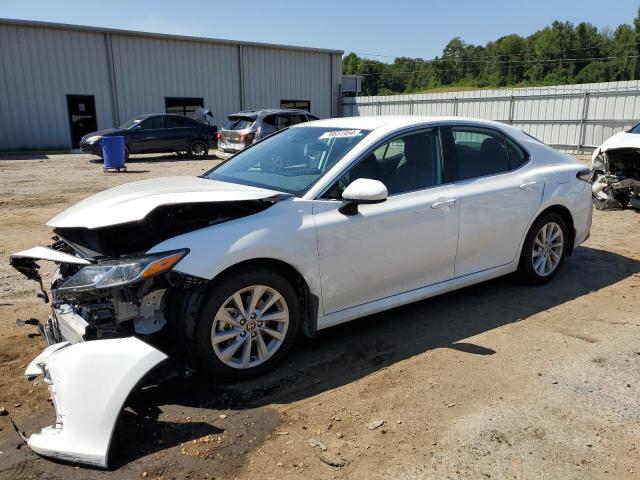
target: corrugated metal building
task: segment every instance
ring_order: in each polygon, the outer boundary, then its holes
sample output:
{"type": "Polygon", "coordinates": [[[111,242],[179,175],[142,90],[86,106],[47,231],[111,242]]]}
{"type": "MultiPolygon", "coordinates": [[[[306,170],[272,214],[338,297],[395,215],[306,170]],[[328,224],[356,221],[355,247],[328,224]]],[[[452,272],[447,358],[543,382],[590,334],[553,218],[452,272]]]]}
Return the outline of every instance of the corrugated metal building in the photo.
{"type": "Polygon", "coordinates": [[[214,123],[221,124],[227,115],[248,108],[308,107],[312,113],[320,117],[338,116],[342,51],[138,32],[40,22],[0,19],[0,150],[44,148],[72,148],[77,131],[95,126],[100,129],[116,126],[138,114],[170,111],[188,113],[202,105],[214,114],[214,123]]]}

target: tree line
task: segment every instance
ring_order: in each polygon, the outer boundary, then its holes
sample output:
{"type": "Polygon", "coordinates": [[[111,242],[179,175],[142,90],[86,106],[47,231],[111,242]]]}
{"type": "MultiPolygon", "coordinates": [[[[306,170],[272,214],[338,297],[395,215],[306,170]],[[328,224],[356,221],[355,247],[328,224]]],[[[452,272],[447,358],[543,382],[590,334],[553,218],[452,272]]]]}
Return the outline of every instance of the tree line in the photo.
{"type": "Polygon", "coordinates": [[[572,22],[553,21],[552,25],[525,37],[515,34],[506,35],[483,46],[466,43],[459,37],[453,38],[444,48],[441,56],[428,60],[420,58],[399,57],[388,63],[361,57],[352,52],[343,58],[343,73],[363,75],[362,95],[381,95],[416,92],[445,87],[468,87],[483,88],[517,86],[530,86],[598,82],[640,79],[640,9],[632,24],[623,24],[614,29],[605,28],[599,29],[586,21],[575,26],[572,22]]]}

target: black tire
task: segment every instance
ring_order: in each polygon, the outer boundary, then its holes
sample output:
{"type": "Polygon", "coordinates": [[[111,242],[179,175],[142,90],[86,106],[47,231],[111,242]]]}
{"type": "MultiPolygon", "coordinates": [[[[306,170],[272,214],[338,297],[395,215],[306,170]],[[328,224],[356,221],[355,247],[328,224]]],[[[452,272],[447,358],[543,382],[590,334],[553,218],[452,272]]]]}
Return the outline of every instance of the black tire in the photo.
{"type": "Polygon", "coordinates": [[[215,380],[242,380],[258,376],[271,369],[284,358],[292,346],[299,330],[300,322],[300,311],[299,300],[295,289],[287,279],[278,273],[267,270],[256,270],[236,273],[216,282],[216,287],[212,288],[205,297],[198,321],[195,341],[197,362],[200,370],[215,380]],[[216,314],[227,300],[235,293],[243,289],[255,285],[262,285],[274,289],[283,297],[289,312],[289,320],[285,336],[277,350],[262,363],[253,367],[242,369],[227,365],[219,358],[214,350],[211,338],[216,314]]]}
{"type": "Polygon", "coordinates": [[[548,282],[555,276],[561,267],[568,247],[570,239],[565,221],[562,216],[554,212],[548,212],[539,217],[531,227],[524,242],[519,263],[518,272],[521,279],[526,283],[533,285],[540,285],[548,282]],[[534,267],[534,243],[542,228],[549,224],[555,224],[559,226],[562,232],[562,248],[559,261],[550,273],[542,276],[534,267]]]}
{"type": "Polygon", "coordinates": [[[129,151],[129,147],[127,146],[125,146],[125,162],[129,160],[130,153],[129,151]]]}
{"type": "Polygon", "coordinates": [[[194,140],[189,146],[188,154],[190,158],[199,159],[203,159],[207,157],[208,153],[208,146],[206,142],[202,140],[194,140]]]}

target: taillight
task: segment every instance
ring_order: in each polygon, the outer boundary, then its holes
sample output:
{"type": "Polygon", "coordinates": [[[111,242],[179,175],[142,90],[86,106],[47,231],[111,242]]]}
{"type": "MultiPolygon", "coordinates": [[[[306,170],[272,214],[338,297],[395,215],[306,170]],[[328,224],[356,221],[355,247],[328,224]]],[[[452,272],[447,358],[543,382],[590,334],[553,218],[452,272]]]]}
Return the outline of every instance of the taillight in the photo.
{"type": "Polygon", "coordinates": [[[221,134],[222,133],[218,132],[216,134],[216,139],[219,140],[220,140],[221,134]]]}
{"type": "Polygon", "coordinates": [[[592,173],[590,169],[582,169],[576,173],[576,178],[583,181],[588,183],[592,183],[592,173]]]}
{"type": "Polygon", "coordinates": [[[243,133],[245,134],[241,134],[240,139],[242,143],[249,144],[253,142],[254,137],[254,133],[243,133]]]}

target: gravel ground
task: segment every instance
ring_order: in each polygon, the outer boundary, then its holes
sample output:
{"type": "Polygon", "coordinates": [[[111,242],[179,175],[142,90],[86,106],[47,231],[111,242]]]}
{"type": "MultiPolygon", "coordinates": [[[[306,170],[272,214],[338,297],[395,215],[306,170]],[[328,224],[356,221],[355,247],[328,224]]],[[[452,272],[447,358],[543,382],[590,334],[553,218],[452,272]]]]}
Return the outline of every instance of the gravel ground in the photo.
{"type": "MultiPolygon", "coordinates": [[[[85,469],[41,459],[21,444],[7,416],[0,416],[0,479],[45,478],[49,479],[210,478],[267,479],[560,478],[565,479],[640,478],[640,218],[635,211],[595,212],[591,238],[570,257],[552,283],[536,288],[522,286],[512,277],[502,278],[320,332],[314,339],[300,341],[286,362],[266,377],[233,385],[218,385],[196,377],[179,380],[133,395],[119,421],[112,445],[112,471],[85,469]]],[[[159,176],[200,174],[212,166],[216,160],[184,161],[170,155],[133,158],[126,174],[103,174],[101,167],[82,154],[0,158],[0,402],[20,428],[30,433],[52,422],[53,413],[44,384],[22,378],[25,366],[44,346],[32,326],[17,327],[16,319],[46,319],[47,306],[35,297],[36,288],[8,266],[9,253],[48,242],[51,233],[44,223],[65,207],[90,194],[121,183],[159,176]]]]}

